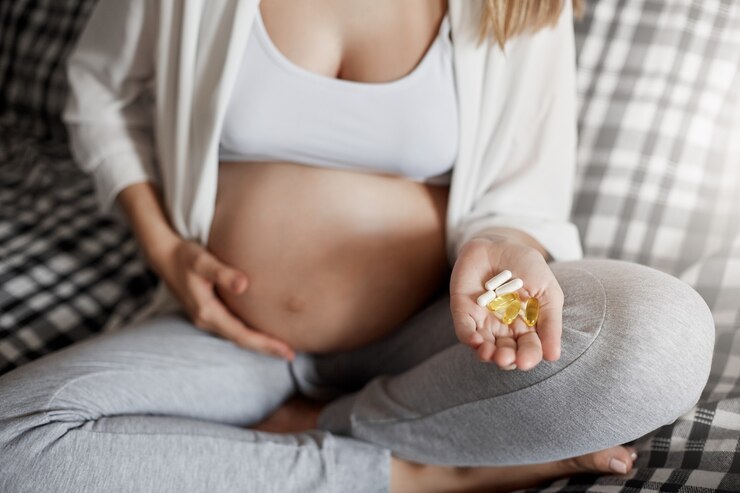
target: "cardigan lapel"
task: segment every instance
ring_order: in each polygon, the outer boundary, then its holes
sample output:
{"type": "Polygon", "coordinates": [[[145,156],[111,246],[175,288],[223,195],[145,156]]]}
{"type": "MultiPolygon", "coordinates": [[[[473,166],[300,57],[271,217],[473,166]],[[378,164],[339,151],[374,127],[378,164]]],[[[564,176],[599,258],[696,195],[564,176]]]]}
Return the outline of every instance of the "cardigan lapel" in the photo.
{"type": "Polygon", "coordinates": [[[458,156],[451,176],[447,215],[448,234],[452,233],[449,229],[458,226],[464,213],[471,208],[474,198],[475,185],[473,181],[480,166],[478,157],[480,149],[478,133],[483,85],[485,58],[488,52],[486,42],[476,47],[477,30],[480,20],[482,4],[481,0],[448,0],[448,4],[453,42],[453,59],[458,103],[459,125],[458,156]]]}
{"type": "Polygon", "coordinates": [[[191,139],[198,141],[197,147],[202,151],[196,154],[198,160],[189,162],[190,169],[198,169],[201,173],[192,173],[195,182],[191,185],[199,190],[192,195],[198,200],[193,200],[188,223],[193,225],[193,236],[198,238],[203,245],[207,243],[216,203],[216,195],[218,183],[218,146],[226,110],[239,70],[250,32],[260,0],[220,0],[222,9],[216,14],[212,13],[211,1],[203,20],[201,39],[205,42],[198,44],[201,51],[199,63],[203,67],[198,70],[200,84],[196,89],[194,105],[196,109],[195,116],[192,120],[191,139]]]}
{"type": "MultiPolygon", "coordinates": [[[[183,20],[191,28],[190,36],[198,41],[188,46],[194,59],[187,61],[193,69],[191,77],[193,82],[192,95],[181,98],[191,102],[192,107],[187,120],[189,127],[179,128],[180,132],[176,140],[183,144],[183,153],[177,156],[177,165],[187,166],[177,173],[178,177],[187,177],[188,181],[176,187],[184,192],[181,197],[176,198],[175,211],[183,211],[183,224],[190,238],[197,238],[203,245],[207,243],[214,210],[217,190],[219,138],[227,105],[236,79],[259,0],[211,0],[196,7],[192,3],[193,13],[200,21],[196,24],[183,20]]],[[[184,78],[189,74],[180,74],[184,78]]]]}

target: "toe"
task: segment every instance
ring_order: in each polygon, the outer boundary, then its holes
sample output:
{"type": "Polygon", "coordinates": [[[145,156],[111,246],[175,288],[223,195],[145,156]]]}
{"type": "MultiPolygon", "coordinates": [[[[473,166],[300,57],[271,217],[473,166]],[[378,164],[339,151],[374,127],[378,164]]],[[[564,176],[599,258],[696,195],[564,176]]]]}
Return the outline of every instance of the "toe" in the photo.
{"type": "Polygon", "coordinates": [[[573,463],[580,472],[598,472],[608,474],[626,474],[632,469],[634,460],[631,455],[634,450],[632,447],[616,446],[611,448],[584,455],[579,457],[573,458],[573,463]]]}
{"type": "Polygon", "coordinates": [[[606,450],[597,452],[595,456],[594,460],[599,470],[606,472],[610,472],[614,474],[626,474],[633,468],[633,460],[631,456],[632,451],[623,446],[618,446],[606,450]]]}

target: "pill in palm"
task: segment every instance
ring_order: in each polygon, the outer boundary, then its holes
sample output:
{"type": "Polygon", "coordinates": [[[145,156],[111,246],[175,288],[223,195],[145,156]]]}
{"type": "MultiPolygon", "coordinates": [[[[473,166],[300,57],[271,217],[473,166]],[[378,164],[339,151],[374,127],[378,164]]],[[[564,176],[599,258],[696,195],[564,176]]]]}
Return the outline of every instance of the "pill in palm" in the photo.
{"type": "Polygon", "coordinates": [[[523,282],[520,278],[516,278],[507,282],[495,289],[496,296],[499,296],[517,291],[523,287],[523,282]]]}
{"type": "Polygon", "coordinates": [[[497,297],[495,291],[486,291],[477,298],[477,304],[482,307],[486,306],[497,297]]]}
{"type": "Polygon", "coordinates": [[[512,292],[499,297],[497,297],[487,304],[486,307],[496,315],[504,324],[509,325],[516,317],[519,313],[521,308],[521,303],[519,295],[515,292],[512,292]]]}
{"type": "Polygon", "coordinates": [[[491,311],[497,311],[503,308],[514,300],[519,299],[519,295],[515,292],[496,297],[485,305],[491,311]]]}
{"type": "Polygon", "coordinates": [[[518,315],[521,307],[521,303],[519,299],[515,299],[505,307],[502,311],[504,313],[498,312],[502,314],[502,322],[507,325],[511,324],[515,319],[518,315]]]}
{"type": "Polygon", "coordinates": [[[537,321],[538,317],[539,309],[539,304],[538,299],[534,297],[530,297],[526,302],[526,305],[524,309],[524,320],[527,326],[531,327],[535,325],[537,321]]]}
{"type": "Polygon", "coordinates": [[[510,279],[512,278],[512,274],[509,270],[505,270],[488,280],[485,284],[485,288],[488,290],[494,290],[510,279]]]}

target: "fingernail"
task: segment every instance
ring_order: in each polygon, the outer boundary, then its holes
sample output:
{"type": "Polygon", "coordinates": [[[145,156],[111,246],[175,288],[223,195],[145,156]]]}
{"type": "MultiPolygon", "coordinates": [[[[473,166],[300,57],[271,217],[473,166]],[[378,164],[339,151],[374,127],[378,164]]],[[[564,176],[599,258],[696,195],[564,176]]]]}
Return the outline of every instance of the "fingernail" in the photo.
{"type": "Polygon", "coordinates": [[[620,460],[615,458],[611,458],[609,462],[609,468],[614,471],[621,474],[626,474],[627,472],[627,466],[624,462],[620,460]]]}
{"type": "Polygon", "coordinates": [[[632,460],[636,460],[638,456],[636,452],[632,451],[630,455],[632,460]]]}

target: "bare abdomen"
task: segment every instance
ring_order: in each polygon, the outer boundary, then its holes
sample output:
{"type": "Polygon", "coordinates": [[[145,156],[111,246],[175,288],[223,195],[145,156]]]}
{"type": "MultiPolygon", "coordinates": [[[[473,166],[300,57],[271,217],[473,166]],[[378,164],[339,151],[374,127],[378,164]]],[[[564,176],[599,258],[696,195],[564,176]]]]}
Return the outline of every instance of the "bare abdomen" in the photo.
{"type": "Polygon", "coordinates": [[[418,310],[440,286],[449,273],[445,251],[444,224],[448,188],[417,183],[398,177],[288,163],[263,162],[234,163],[220,163],[216,208],[207,247],[220,259],[244,272],[249,280],[248,289],[240,295],[218,291],[227,306],[250,326],[283,339],[298,351],[321,352],[342,350],[363,345],[386,334],[418,310]]]}

